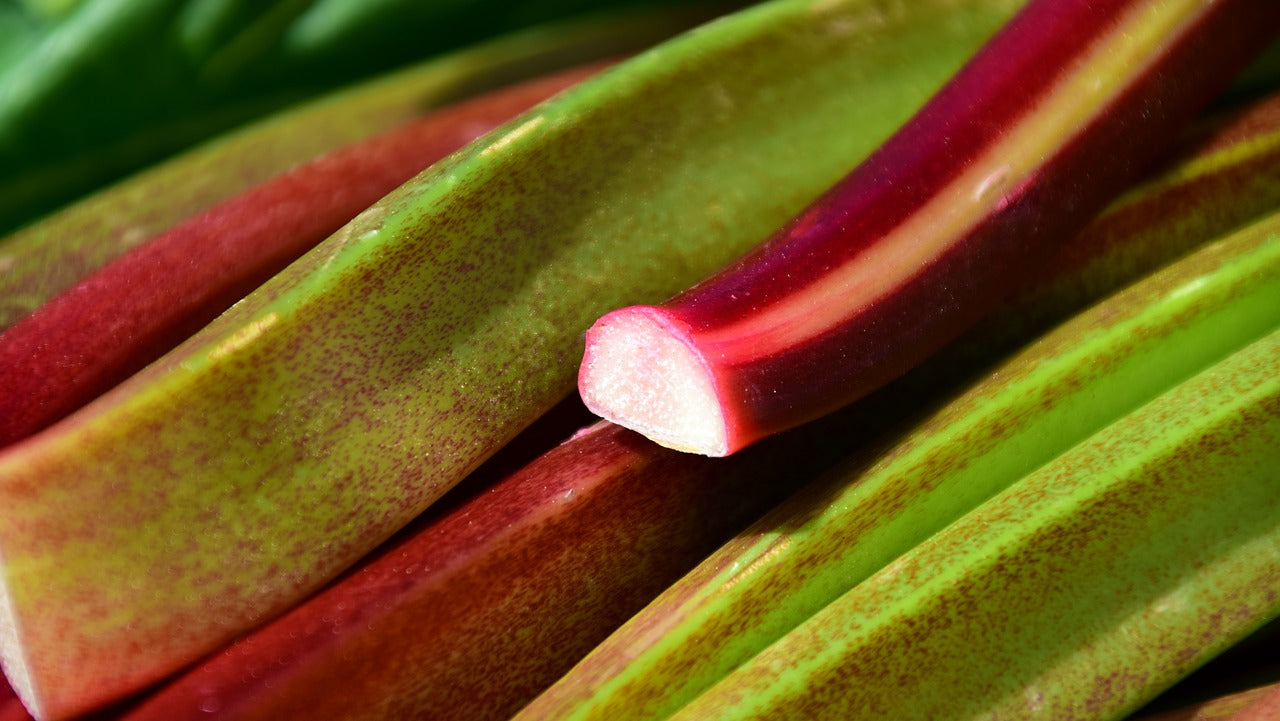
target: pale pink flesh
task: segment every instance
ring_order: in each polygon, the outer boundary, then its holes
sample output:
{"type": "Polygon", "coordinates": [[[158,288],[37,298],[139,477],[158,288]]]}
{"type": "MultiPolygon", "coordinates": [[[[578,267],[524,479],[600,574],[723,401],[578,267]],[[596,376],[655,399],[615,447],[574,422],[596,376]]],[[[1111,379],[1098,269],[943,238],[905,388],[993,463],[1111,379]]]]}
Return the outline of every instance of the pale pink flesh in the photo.
{"type": "Polygon", "coordinates": [[[607,420],[618,422],[662,445],[677,450],[720,456],[728,454],[728,433],[716,392],[716,383],[704,360],[690,340],[688,328],[661,308],[641,306],[616,310],[588,331],[586,350],[579,374],[582,401],[588,409],[607,420]]]}

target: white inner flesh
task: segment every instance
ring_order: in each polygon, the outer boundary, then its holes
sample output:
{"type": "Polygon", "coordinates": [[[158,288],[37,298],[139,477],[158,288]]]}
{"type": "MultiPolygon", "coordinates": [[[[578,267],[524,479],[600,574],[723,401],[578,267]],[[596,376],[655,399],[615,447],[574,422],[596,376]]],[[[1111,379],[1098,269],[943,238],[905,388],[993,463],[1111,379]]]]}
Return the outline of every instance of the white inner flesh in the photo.
{"type": "Polygon", "coordinates": [[[634,307],[613,312],[600,319],[588,334],[586,352],[580,373],[579,388],[584,402],[593,413],[645,436],[659,444],[676,450],[712,456],[726,455],[725,423],[713,382],[700,356],[688,345],[679,329],[663,321],[660,308],[634,307]]]}

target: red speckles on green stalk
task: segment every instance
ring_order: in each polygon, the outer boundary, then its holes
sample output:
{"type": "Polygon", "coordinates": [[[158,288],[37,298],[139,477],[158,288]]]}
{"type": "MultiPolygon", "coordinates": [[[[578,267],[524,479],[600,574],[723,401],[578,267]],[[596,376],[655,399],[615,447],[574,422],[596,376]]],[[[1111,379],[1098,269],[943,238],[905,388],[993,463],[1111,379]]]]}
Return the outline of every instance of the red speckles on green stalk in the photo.
{"type": "Polygon", "coordinates": [[[1106,428],[963,517],[855,587],[676,714],[675,719],[895,718],[914,719],[1039,716],[1056,719],[1119,718],[1280,611],[1280,600],[1273,583],[1280,571],[1280,497],[1275,493],[1280,456],[1280,330],[1259,339],[1106,428]]]}
{"type": "Polygon", "coordinates": [[[725,539],[786,494],[790,480],[829,463],[837,451],[801,437],[724,464],[672,452],[616,426],[601,423],[558,446],[514,474],[486,485],[472,498],[443,515],[431,513],[334,585],[176,679],[119,718],[123,721],[172,721],[206,718],[201,710],[212,702],[225,714],[241,720],[309,717],[317,712],[343,719],[432,716],[444,709],[465,708],[467,719],[506,719],[601,639],[725,539]]]}
{"type": "Polygon", "coordinates": [[[802,207],[892,132],[1014,8],[1014,0],[925,1],[889,13],[877,3],[849,2],[767,4],[712,25],[622,64],[466,150],[385,199],[167,356],[62,422],[0,453],[0,552],[17,622],[6,664],[23,653],[47,717],[64,717],[126,694],[289,608],[403,525],[523,427],[570,391],[584,327],[606,307],[661,299],[729,260],[802,207]]]}
{"type": "MultiPolygon", "coordinates": [[[[854,457],[843,471],[817,483],[726,546],[642,612],[526,710],[527,718],[600,719],[663,718],[865,578],[1026,474],[1193,373],[1280,324],[1280,243],[1280,215],[1211,246],[1079,315],[999,367],[883,453],[854,457]]],[[[1107,273],[1093,278],[1105,285],[1107,273]]]]}
{"type": "Polygon", "coordinates": [[[0,335],[0,406],[9,412],[0,416],[0,446],[7,445],[50,425],[158,358],[376,201],[435,162],[520,113],[604,67],[594,65],[519,84],[438,111],[306,163],[194,216],[105,266],[41,306],[0,335]]]}

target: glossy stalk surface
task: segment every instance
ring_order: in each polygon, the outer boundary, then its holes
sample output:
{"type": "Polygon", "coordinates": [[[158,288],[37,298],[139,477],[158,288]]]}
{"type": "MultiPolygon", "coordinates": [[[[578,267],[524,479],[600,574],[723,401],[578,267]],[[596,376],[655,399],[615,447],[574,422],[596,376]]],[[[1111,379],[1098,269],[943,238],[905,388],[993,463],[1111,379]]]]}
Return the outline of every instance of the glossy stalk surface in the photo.
{"type": "Polygon", "coordinates": [[[306,718],[322,714],[329,719],[450,718],[461,708],[468,720],[506,719],[564,673],[603,638],[722,543],[835,459],[836,451],[808,438],[766,447],[723,465],[668,451],[623,428],[602,421],[492,485],[476,486],[470,499],[442,514],[431,512],[325,590],[158,689],[116,721],[156,721],[306,718]],[[802,461],[786,451],[807,452],[802,461]]]}
{"type": "Polygon", "coordinates": [[[1280,390],[1280,326],[1104,428],[905,553],[744,664],[671,718],[680,720],[829,718],[962,719],[1021,717],[1119,719],[1222,650],[1280,614],[1280,600],[1273,583],[1280,570],[1280,390]]]}
{"type": "Polygon", "coordinates": [[[1280,242],[1280,216],[1274,216],[1192,255],[1081,314],[1007,361],[883,452],[851,459],[845,468],[807,489],[711,556],[629,622],[522,713],[525,719],[595,719],[662,718],[912,547],[1102,427],[1280,323],[1280,242]]]}
{"type": "Polygon", "coordinates": [[[1280,17],[1268,3],[1252,0],[1205,3],[1201,0],[1035,0],[1008,25],[907,125],[863,164],[754,252],[663,305],[627,307],[602,317],[589,331],[579,378],[581,396],[592,411],[672,448],[714,456],[726,456],[768,435],[823,416],[901,375],[995,307],[1023,276],[1044,262],[1141,173],[1201,108],[1280,30],[1280,17]]]}
{"type": "Polygon", "coordinates": [[[16,442],[66,416],[167,352],[370,205],[435,162],[547,98],[598,71],[599,65],[542,78],[474,98],[303,164],[199,214],[120,257],[52,299],[0,335],[0,446],[16,442]]]}

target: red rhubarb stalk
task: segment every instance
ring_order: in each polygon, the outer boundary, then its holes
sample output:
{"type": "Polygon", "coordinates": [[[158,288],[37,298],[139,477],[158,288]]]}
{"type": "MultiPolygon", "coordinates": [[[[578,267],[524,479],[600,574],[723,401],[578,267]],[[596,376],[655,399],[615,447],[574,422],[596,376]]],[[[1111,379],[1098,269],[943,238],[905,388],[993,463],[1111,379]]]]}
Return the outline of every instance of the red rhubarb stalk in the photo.
{"type": "Polygon", "coordinates": [[[579,379],[580,392],[589,409],[670,447],[715,456],[728,455],[768,435],[825,415],[900,375],[997,305],[1017,280],[1044,262],[1143,170],[1207,101],[1276,34],[1280,16],[1268,0],[1035,0],[1006,27],[894,137],[819,200],[750,255],[663,305],[627,307],[602,317],[589,332],[579,379]]]}
{"type": "Polygon", "coordinates": [[[531,81],[466,101],[315,159],[192,217],[94,272],[0,335],[0,446],[15,442],[52,424],[155,360],[374,202],[433,163],[542,100],[598,71],[599,64],[531,81]]]}

